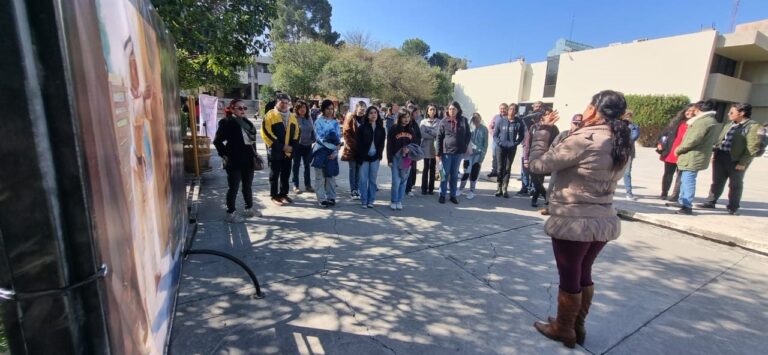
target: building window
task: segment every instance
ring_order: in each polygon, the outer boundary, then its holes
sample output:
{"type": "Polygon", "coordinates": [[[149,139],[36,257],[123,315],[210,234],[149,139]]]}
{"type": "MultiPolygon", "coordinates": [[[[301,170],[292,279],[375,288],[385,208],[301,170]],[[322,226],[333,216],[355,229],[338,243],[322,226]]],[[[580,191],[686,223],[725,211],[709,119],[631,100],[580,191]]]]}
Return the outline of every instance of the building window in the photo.
{"type": "Polygon", "coordinates": [[[714,74],[715,73],[726,75],[731,77],[735,77],[736,73],[737,61],[717,54],[714,54],[713,60],[710,73],[714,74]]]}
{"type": "Polygon", "coordinates": [[[559,55],[548,57],[544,87],[543,97],[554,97],[556,89],[557,79],[559,68],[559,55]]]}

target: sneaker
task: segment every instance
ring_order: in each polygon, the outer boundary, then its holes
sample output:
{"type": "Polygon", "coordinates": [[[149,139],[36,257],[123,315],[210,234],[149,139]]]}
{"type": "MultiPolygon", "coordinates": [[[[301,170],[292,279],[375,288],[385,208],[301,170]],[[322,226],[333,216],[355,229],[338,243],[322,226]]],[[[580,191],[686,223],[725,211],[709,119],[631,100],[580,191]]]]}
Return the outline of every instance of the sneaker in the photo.
{"type": "Polygon", "coordinates": [[[321,203],[320,201],[320,206],[324,207],[328,207],[330,206],[330,202],[328,201],[322,201],[321,203]]]}
{"type": "Polygon", "coordinates": [[[277,197],[272,197],[271,200],[275,205],[279,206],[283,206],[285,204],[281,198],[277,197]]]}
{"type": "Polygon", "coordinates": [[[469,200],[474,199],[476,195],[475,194],[473,191],[471,191],[467,194],[466,198],[469,200]]]}
{"type": "Polygon", "coordinates": [[[240,223],[244,222],[244,219],[240,216],[233,212],[234,213],[227,213],[225,219],[226,222],[231,223],[240,223]]]}
{"type": "Polygon", "coordinates": [[[310,193],[314,193],[316,191],[311,187],[313,186],[306,186],[305,189],[305,191],[310,193]]]}
{"type": "Polygon", "coordinates": [[[626,195],[626,199],[632,201],[636,201],[639,199],[633,195],[634,194],[629,193],[627,194],[626,195]]]}
{"type": "Polygon", "coordinates": [[[403,206],[401,202],[398,202],[396,205],[397,210],[403,210],[403,206]]]}
{"type": "Polygon", "coordinates": [[[360,199],[360,195],[358,191],[354,190],[351,192],[351,196],[353,200],[358,200],[360,199]]]}
{"type": "Polygon", "coordinates": [[[455,204],[459,204],[459,203],[456,197],[452,197],[451,196],[450,201],[455,204]]]}
{"type": "Polygon", "coordinates": [[[683,207],[680,203],[676,202],[669,202],[665,203],[666,208],[667,207],[681,208],[683,207]]]}
{"type": "Polygon", "coordinates": [[[397,210],[397,203],[393,202],[390,205],[390,209],[394,210],[392,211],[397,210]]]}
{"type": "Polygon", "coordinates": [[[538,204],[537,199],[532,199],[531,202],[531,207],[537,208],[538,206],[538,204]]]}
{"type": "Polygon", "coordinates": [[[331,199],[328,201],[330,206],[335,206],[336,204],[336,203],[335,199],[331,199]]]}
{"type": "Polygon", "coordinates": [[[662,200],[667,200],[668,196],[663,194],[660,196],[661,201],[662,200]]]}
{"type": "Polygon", "coordinates": [[[520,190],[516,193],[516,195],[523,196],[527,196],[529,193],[528,189],[524,188],[520,190]]]}
{"type": "Polygon", "coordinates": [[[509,194],[506,192],[505,192],[501,195],[505,198],[509,198],[509,194]]]}
{"type": "Polygon", "coordinates": [[[457,196],[461,196],[465,194],[465,193],[464,189],[460,189],[457,193],[457,196]]]}
{"type": "Polygon", "coordinates": [[[373,203],[369,203],[368,205],[367,203],[367,208],[374,208],[374,204],[373,203]]]}
{"type": "Polygon", "coordinates": [[[691,208],[690,208],[683,207],[676,211],[675,210],[675,214],[686,215],[692,215],[693,213],[691,208]]]}
{"type": "Polygon", "coordinates": [[[296,194],[301,194],[302,192],[303,191],[298,188],[300,187],[294,187],[293,192],[296,194]]]}
{"type": "Polygon", "coordinates": [[[363,209],[367,209],[368,208],[367,204],[361,204],[361,208],[363,209]]]}
{"type": "Polygon", "coordinates": [[[242,216],[247,217],[262,217],[262,213],[259,211],[252,208],[246,208],[242,214],[242,216]]]}
{"type": "Polygon", "coordinates": [[[445,202],[445,196],[440,196],[438,201],[439,201],[440,204],[444,204],[445,202]]]}
{"type": "Polygon", "coordinates": [[[487,175],[488,178],[496,177],[499,175],[495,172],[491,172],[488,174],[487,175]]]}
{"type": "Polygon", "coordinates": [[[287,204],[293,203],[293,200],[287,196],[283,196],[282,199],[283,202],[287,204]]]}
{"type": "Polygon", "coordinates": [[[727,209],[729,214],[732,215],[738,215],[737,209],[733,209],[729,208],[727,209]]]}
{"type": "Polygon", "coordinates": [[[412,192],[414,191],[411,191],[406,194],[411,197],[415,196],[416,195],[412,192]]]}
{"type": "Polygon", "coordinates": [[[496,192],[494,196],[497,197],[502,197],[503,193],[503,192],[499,190],[499,191],[496,192]]]}
{"type": "Polygon", "coordinates": [[[700,208],[709,209],[714,209],[716,208],[716,204],[711,202],[704,202],[706,203],[697,204],[696,207],[700,208]]]}

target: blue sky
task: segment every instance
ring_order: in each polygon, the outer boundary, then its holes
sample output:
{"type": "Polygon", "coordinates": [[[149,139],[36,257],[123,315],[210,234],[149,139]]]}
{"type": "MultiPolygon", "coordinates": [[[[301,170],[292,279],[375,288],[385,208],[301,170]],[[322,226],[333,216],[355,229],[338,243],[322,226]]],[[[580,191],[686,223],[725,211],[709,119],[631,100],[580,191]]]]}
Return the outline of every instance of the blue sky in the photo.
{"type": "MultiPolygon", "coordinates": [[[[722,33],[730,32],[731,16],[734,0],[550,0],[528,1],[512,0],[504,1],[472,0],[468,1],[450,0],[329,0],[333,7],[332,28],[343,35],[349,31],[367,32],[372,38],[387,46],[398,47],[408,38],[420,38],[430,45],[432,51],[440,51],[471,60],[469,67],[475,67],[503,63],[523,55],[529,63],[545,60],[547,51],[553,47],[557,38],[570,38],[572,17],[575,19],[571,39],[597,47],[602,47],[614,42],[626,42],[642,38],[652,39],[695,32],[713,26],[722,33]]],[[[768,0],[741,0],[736,20],[736,24],[768,18],[768,0]]]]}

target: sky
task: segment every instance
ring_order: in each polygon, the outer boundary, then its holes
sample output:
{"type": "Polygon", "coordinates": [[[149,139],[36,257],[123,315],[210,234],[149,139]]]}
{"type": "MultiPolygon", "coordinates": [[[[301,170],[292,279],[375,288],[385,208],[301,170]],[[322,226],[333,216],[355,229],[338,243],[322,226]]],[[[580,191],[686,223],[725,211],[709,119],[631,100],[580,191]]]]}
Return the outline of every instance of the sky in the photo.
{"type": "MultiPolygon", "coordinates": [[[[601,48],[615,42],[630,42],[636,39],[653,39],[697,32],[704,28],[713,27],[722,33],[731,32],[731,22],[734,0],[542,0],[535,1],[504,0],[329,0],[333,8],[332,29],[340,33],[363,32],[386,47],[399,47],[405,39],[420,38],[430,45],[432,52],[439,51],[468,59],[470,68],[508,62],[522,56],[529,62],[543,61],[557,39],[564,38],[601,48]]],[[[768,19],[768,0],[740,0],[735,24],[768,19]]]]}

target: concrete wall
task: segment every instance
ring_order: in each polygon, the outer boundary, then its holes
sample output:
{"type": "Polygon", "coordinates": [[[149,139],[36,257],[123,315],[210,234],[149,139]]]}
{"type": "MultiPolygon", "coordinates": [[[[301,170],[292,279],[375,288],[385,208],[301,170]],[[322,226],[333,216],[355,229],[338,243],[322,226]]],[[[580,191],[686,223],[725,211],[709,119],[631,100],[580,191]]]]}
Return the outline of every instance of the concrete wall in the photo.
{"type": "MultiPolygon", "coordinates": [[[[688,96],[693,101],[697,101],[703,96],[717,33],[711,30],[697,33],[576,52],[561,54],[554,107],[560,111],[562,117],[569,118],[574,114],[583,112],[592,95],[604,89],[613,89],[629,94],[680,94],[688,96]]],[[[568,123],[562,120],[563,127],[568,123]]]]}
{"type": "Polygon", "coordinates": [[[454,85],[454,98],[462,107],[465,117],[470,118],[473,112],[478,112],[487,124],[494,115],[498,114],[498,107],[500,103],[519,102],[524,80],[523,73],[525,63],[521,61],[514,62],[456,71],[452,79],[454,85]]]}
{"type": "Polygon", "coordinates": [[[745,62],[742,68],[741,75],[741,79],[752,82],[752,88],[749,102],[754,106],[752,118],[764,123],[768,123],[768,62],[745,62]]]}
{"type": "Polygon", "coordinates": [[[543,92],[546,73],[547,61],[544,62],[538,62],[527,65],[525,72],[525,80],[523,93],[520,98],[520,102],[532,102],[537,101],[552,102],[553,98],[543,99],[543,92]]]}

